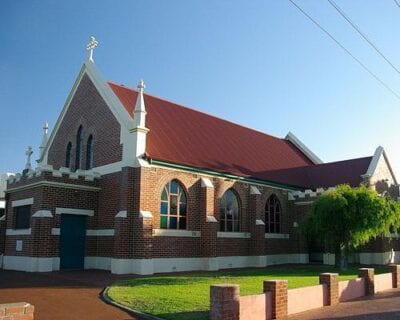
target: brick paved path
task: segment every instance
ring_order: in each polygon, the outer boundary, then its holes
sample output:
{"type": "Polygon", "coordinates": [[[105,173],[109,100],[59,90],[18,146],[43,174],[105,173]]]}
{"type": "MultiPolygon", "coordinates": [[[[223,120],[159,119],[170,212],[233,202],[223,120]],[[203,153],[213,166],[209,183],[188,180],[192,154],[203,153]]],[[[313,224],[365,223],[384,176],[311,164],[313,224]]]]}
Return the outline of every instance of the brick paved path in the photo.
{"type": "Polygon", "coordinates": [[[339,305],[331,307],[326,307],[301,313],[288,317],[288,320],[322,320],[326,319],[347,320],[400,320],[400,289],[394,289],[376,294],[374,297],[367,297],[354,301],[339,304],[339,305]]]}
{"type": "Polygon", "coordinates": [[[97,271],[83,271],[44,273],[31,273],[8,271],[0,270],[0,303],[19,302],[29,302],[35,306],[35,320],[134,320],[135,318],[119,309],[109,305],[100,300],[99,295],[103,288],[114,281],[125,277],[112,276],[109,272],[97,271]]]}

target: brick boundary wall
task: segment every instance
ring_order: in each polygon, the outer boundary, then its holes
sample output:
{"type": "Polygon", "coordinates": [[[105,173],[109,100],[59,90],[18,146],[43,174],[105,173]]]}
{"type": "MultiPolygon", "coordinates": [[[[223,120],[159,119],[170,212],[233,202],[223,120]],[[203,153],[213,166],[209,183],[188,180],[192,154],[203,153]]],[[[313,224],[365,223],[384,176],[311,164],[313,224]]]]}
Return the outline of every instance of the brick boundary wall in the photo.
{"type": "MultiPolygon", "coordinates": [[[[231,284],[227,285],[212,285],[210,289],[210,320],[240,320],[240,286],[231,284]]],[[[285,319],[288,315],[288,282],[285,280],[269,280],[263,282],[263,289],[264,293],[271,292],[271,303],[272,319],[285,319]]],[[[326,285],[328,289],[328,298],[327,305],[334,305],[339,303],[339,275],[336,273],[321,273],[319,277],[320,284],[326,285]]],[[[359,277],[365,279],[365,295],[375,295],[375,277],[373,268],[359,268],[359,277]]],[[[392,273],[392,288],[400,288],[400,265],[389,265],[390,273],[392,273]]],[[[265,320],[266,318],[260,319],[258,318],[253,320],[265,320]]],[[[313,297],[304,297],[305,300],[313,297]]]]}
{"type": "Polygon", "coordinates": [[[374,275],[374,269],[372,268],[360,268],[359,271],[359,277],[365,279],[366,291],[366,295],[373,295],[375,294],[374,275]]]}
{"type": "Polygon", "coordinates": [[[33,320],[34,318],[34,306],[28,303],[24,302],[20,302],[18,303],[0,304],[0,320],[33,320]]]}
{"type": "Polygon", "coordinates": [[[210,320],[240,320],[240,299],[240,290],[239,285],[212,285],[210,291],[210,320]]]}
{"type": "Polygon", "coordinates": [[[400,265],[391,264],[393,265],[389,265],[390,271],[392,274],[392,287],[395,288],[400,288],[400,265]]]}
{"type": "Polygon", "coordinates": [[[263,282],[263,289],[264,293],[267,292],[271,292],[272,312],[272,319],[286,319],[288,312],[288,284],[287,280],[269,280],[263,282]]]}
{"type": "Polygon", "coordinates": [[[319,283],[327,285],[328,293],[327,301],[327,305],[331,306],[335,305],[339,303],[339,287],[338,274],[336,273],[321,273],[319,277],[319,283]]]}

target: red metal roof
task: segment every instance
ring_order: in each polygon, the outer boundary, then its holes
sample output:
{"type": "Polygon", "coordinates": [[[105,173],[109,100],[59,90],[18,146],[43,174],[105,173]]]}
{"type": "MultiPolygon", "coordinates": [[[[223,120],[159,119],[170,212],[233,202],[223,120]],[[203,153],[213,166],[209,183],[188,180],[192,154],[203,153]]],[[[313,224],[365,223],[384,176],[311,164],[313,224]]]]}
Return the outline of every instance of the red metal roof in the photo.
{"type": "Polygon", "coordinates": [[[279,182],[285,184],[300,186],[311,189],[332,187],[341,184],[348,184],[354,187],[358,186],[363,181],[361,176],[365,174],[372,159],[372,157],[363,157],[365,158],[360,158],[321,164],[295,168],[272,171],[261,174],[259,178],[266,180],[279,182]]]}
{"type": "MultiPolygon", "coordinates": [[[[150,130],[147,136],[146,154],[153,159],[224,173],[304,187],[328,185],[335,182],[344,183],[346,179],[352,183],[356,181],[355,174],[362,174],[366,172],[364,161],[354,161],[354,165],[359,165],[359,170],[353,170],[352,165],[348,166],[344,164],[333,164],[314,165],[300,150],[287,140],[278,138],[177,104],[145,93],[144,98],[147,112],[146,125],[150,130]],[[340,170],[344,174],[338,174],[336,170],[340,170]],[[353,173],[354,177],[347,179],[353,173]]],[[[109,82],[110,86],[131,116],[133,112],[137,95],[137,91],[122,85],[109,82]]]]}

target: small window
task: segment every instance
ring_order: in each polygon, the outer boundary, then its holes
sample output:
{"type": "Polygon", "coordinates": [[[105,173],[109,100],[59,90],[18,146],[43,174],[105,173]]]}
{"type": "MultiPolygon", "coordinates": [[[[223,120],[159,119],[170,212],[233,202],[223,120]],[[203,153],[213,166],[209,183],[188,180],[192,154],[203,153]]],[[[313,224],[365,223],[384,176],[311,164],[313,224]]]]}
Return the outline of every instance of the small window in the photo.
{"type": "Polygon", "coordinates": [[[225,232],[236,232],[240,231],[240,225],[239,214],[240,216],[239,203],[238,198],[233,190],[230,189],[226,191],[221,199],[220,206],[220,231],[225,232]]]}
{"type": "Polygon", "coordinates": [[[94,136],[90,135],[87,141],[86,154],[86,169],[89,170],[93,168],[93,143],[94,145],[93,137],[94,136]]]}
{"type": "Polygon", "coordinates": [[[83,142],[82,144],[83,138],[83,133],[82,126],[80,126],[77,133],[76,140],[76,153],[75,166],[75,170],[81,169],[82,165],[82,152],[83,142]]]}
{"type": "Polygon", "coordinates": [[[266,220],[265,228],[266,228],[265,232],[268,233],[280,233],[281,231],[281,205],[279,200],[275,195],[271,195],[268,199],[266,204],[265,211],[265,222],[266,220]]]}
{"type": "Polygon", "coordinates": [[[172,180],[165,186],[161,195],[160,216],[160,228],[165,229],[181,229],[185,230],[187,225],[187,198],[185,193],[180,183],[176,180],[172,180]]]}
{"type": "Polygon", "coordinates": [[[65,163],[65,167],[72,169],[71,168],[71,164],[72,156],[71,158],[72,154],[72,144],[70,141],[67,146],[66,153],[65,163]]]}
{"type": "Polygon", "coordinates": [[[15,229],[28,229],[30,226],[30,220],[31,206],[27,205],[29,206],[21,206],[14,208],[15,212],[15,229]]]}

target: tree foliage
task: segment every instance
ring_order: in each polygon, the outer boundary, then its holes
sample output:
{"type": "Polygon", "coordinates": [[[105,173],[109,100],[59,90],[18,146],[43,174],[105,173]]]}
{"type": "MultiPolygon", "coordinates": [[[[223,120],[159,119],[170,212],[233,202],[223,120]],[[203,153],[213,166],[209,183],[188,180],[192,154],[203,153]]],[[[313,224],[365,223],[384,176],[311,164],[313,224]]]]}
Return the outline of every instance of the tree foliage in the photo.
{"type": "Polygon", "coordinates": [[[332,249],[333,247],[337,258],[340,254],[344,261],[341,267],[347,267],[347,254],[351,251],[366,243],[373,238],[382,235],[389,234],[392,228],[399,229],[400,225],[400,203],[381,196],[375,191],[363,185],[353,188],[348,185],[340,185],[332,191],[322,194],[314,203],[310,215],[303,225],[303,230],[309,238],[318,239],[332,249]]]}

